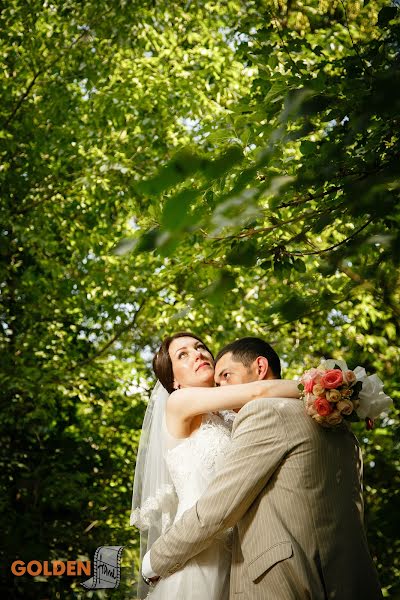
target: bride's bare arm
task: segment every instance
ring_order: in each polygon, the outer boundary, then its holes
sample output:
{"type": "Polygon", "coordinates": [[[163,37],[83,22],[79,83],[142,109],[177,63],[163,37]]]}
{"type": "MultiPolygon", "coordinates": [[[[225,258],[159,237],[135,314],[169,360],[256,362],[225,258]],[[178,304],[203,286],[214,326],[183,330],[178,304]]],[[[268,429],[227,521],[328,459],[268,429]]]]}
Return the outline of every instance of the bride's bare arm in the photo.
{"type": "Polygon", "coordinates": [[[180,420],[187,421],[192,419],[197,415],[220,410],[233,409],[240,409],[248,402],[255,399],[265,397],[274,397],[299,398],[298,382],[292,380],[274,379],[268,379],[242,384],[221,386],[212,388],[202,387],[183,388],[175,391],[169,396],[167,403],[167,412],[180,420]]]}

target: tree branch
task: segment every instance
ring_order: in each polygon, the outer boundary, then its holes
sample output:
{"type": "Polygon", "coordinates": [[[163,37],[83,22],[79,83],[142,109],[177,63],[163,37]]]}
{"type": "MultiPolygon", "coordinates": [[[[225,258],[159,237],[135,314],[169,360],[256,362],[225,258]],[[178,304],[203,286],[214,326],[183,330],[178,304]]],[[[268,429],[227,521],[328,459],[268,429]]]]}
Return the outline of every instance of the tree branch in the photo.
{"type": "Polygon", "coordinates": [[[299,321],[304,318],[324,311],[329,311],[336,306],[342,303],[348,299],[350,294],[347,294],[346,296],[330,305],[329,307],[325,306],[314,309],[298,317],[272,326],[266,324],[262,326],[267,328],[268,332],[280,329],[283,326],[294,322],[299,321]]]}
{"type": "Polygon", "coordinates": [[[44,71],[38,71],[34,76],[31,81],[27,88],[17,103],[14,109],[6,121],[5,121],[4,126],[6,129],[10,123],[13,119],[22,105],[23,103],[29,95],[37,79],[42,73],[44,71]]]}
{"type": "Polygon", "coordinates": [[[343,190],[345,184],[347,185],[364,180],[382,170],[389,165],[392,160],[398,158],[400,152],[395,152],[390,158],[375,168],[362,173],[342,173],[341,177],[355,177],[352,181],[333,186],[316,194],[309,193],[308,198],[300,198],[280,204],[275,208],[278,209],[285,208],[307,203],[313,200],[317,200],[336,192],[343,190]]]}
{"type": "Polygon", "coordinates": [[[327,248],[320,250],[313,251],[307,252],[294,252],[290,253],[291,255],[300,256],[313,255],[317,255],[325,253],[333,250],[337,248],[346,243],[355,237],[371,223],[373,222],[372,216],[365,224],[344,240],[327,248]]]}
{"type": "Polygon", "coordinates": [[[346,24],[346,28],[349,34],[350,39],[352,47],[360,61],[362,65],[369,73],[371,75],[373,74],[371,69],[367,62],[361,56],[352,36],[350,29],[347,12],[346,6],[343,0],[339,0],[343,8],[345,17],[346,24]]]}
{"type": "Polygon", "coordinates": [[[67,369],[67,372],[70,372],[84,365],[86,365],[92,362],[101,355],[124,333],[134,326],[140,313],[142,309],[145,304],[145,299],[143,299],[140,304],[133,318],[130,322],[119,329],[106,344],[91,356],[67,369]]]}
{"type": "MultiPolygon", "coordinates": [[[[213,237],[203,230],[200,231],[209,239],[215,241],[226,241],[236,239],[241,239],[264,233],[268,233],[280,228],[280,227],[294,223],[298,223],[300,219],[298,214],[296,216],[285,221],[280,221],[273,225],[268,227],[253,228],[228,236],[213,237]]],[[[318,216],[332,212],[331,209],[327,209],[324,207],[317,211],[311,211],[304,214],[302,218],[305,219],[310,216],[318,216]]],[[[340,208],[344,204],[342,203],[336,207],[336,209],[340,208]]]]}
{"type": "MultiPolygon", "coordinates": [[[[15,117],[24,102],[29,95],[36,82],[40,75],[42,75],[48,70],[56,64],[62,58],[77,44],[87,35],[87,31],[83,30],[81,34],[74,40],[70,44],[66,49],[59,54],[56,58],[51,61],[35,74],[25,91],[20,98],[17,103],[10,115],[6,120],[3,127],[7,127],[15,117]]],[[[106,12],[101,15],[101,18],[105,18],[103,17],[112,10],[111,6],[106,12]]],[[[97,18],[94,22],[94,25],[97,21],[97,18]]]]}

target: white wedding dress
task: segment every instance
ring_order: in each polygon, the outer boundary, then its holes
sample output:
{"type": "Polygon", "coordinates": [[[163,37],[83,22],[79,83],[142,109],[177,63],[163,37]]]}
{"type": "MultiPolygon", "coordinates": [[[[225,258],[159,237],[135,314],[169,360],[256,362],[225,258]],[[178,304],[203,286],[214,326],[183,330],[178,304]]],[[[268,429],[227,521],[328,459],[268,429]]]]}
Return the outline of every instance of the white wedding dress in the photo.
{"type": "MultiPolygon", "coordinates": [[[[178,499],[178,506],[175,520],[179,519],[184,512],[193,506],[208,486],[225,455],[230,438],[232,424],[235,414],[225,410],[222,414],[204,414],[200,427],[188,438],[181,440],[173,438],[167,431],[164,420],[162,432],[167,450],[165,457],[178,499]]],[[[231,534],[229,530],[215,540],[212,545],[187,562],[183,569],[166,578],[160,580],[148,596],[151,600],[229,600],[229,580],[231,561],[231,550],[230,546],[231,534]]]]}

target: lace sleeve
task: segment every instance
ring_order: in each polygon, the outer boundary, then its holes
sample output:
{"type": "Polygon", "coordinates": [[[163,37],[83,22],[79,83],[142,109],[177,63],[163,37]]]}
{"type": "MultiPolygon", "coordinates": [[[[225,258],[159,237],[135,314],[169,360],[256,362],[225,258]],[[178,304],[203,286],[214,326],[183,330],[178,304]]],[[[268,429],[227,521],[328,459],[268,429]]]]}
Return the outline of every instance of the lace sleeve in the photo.
{"type": "Polygon", "coordinates": [[[177,498],[174,486],[169,484],[161,487],[154,496],[149,496],[141,506],[132,511],[130,519],[130,524],[143,531],[147,530],[156,523],[160,522],[162,533],[171,525],[176,512],[177,498]]]}
{"type": "Polygon", "coordinates": [[[225,424],[229,429],[230,430],[232,430],[234,419],[236,418],[237,414],[235,411],[231,410],[224,410],[219,412],[219,413],[225,424]]]}

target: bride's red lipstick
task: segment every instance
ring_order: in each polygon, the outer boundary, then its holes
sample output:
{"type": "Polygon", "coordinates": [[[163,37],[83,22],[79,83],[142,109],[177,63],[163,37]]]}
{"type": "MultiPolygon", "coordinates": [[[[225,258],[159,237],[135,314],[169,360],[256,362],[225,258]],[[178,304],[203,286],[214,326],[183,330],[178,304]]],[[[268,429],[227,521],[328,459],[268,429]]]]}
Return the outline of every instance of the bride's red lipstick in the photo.
{"type": "Polygon", "coordinates": [[[211,366],[209,362],[203,362],[196,368],[196,372],[201,368],[204,366],[211,366]]]}

